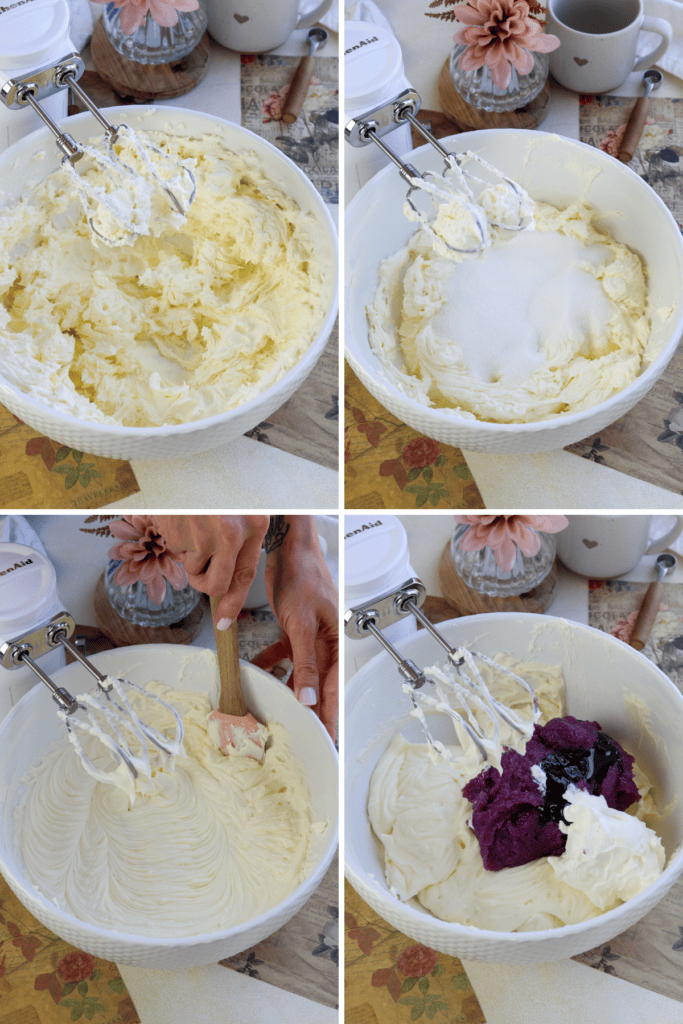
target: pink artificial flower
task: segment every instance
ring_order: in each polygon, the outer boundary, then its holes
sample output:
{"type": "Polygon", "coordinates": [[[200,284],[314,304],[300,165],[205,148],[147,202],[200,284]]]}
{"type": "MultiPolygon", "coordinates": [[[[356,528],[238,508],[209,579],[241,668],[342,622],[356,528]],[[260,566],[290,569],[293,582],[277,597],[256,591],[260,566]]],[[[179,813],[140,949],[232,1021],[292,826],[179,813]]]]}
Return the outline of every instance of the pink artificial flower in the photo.
{"type": "Polygon", "coordinates": [[[533,67],[533,58],[530,51],[549,52],[561,45],[557,37],[543,32],[541,24],[530,13],[529,4],[523,0],[470,0],[455,10],[456,20],[466,25],[454,35],[454,41],[467,47],[460,58],[460,66],[464,71],[476,70],[486,65],[490,71],[494,84],[504,90],[509,84],[512,64],[520,75],[529,74],[533,67]]]}
{"type": "Polygon", "coordinates": [[[139,581],[145,584],[150,600],[157,605],[161,604],[165,596],[167,580],[176,591],[182,589],[189,583],[186,571],[177,560],[178,556],[167,549],[165,541],[158,532],[151,516],[133,515],[110,523],[110,532],[122,541],[109,550],[109,558],[123,562],[114,575],[114,581],[120,586],[126,586],[139,581]]]}
{"type": "Polygon", "coordinates": [[[503,515],[499,516],[475,515],[463,516],[455,515],[456,522],[470,525],[460,538],[460,548],[464,551],[476,551],[486,547],[491,547],[497,563],[504,571],[509,572],[514,564],[518,547],[526,557],[536,555],[540,548],[540,539],[537,532],[556,533],[566,528],[569,520],[563,515],[503,515]]]}
{"type": "MultiPolygon", "coordinates": [[[[199,6],[198,0],[113,0],[115,8],[121,9],[120,24],[124,33],[131,35],[144,22],[148,12],[156,23],[164,27],[172,27],[178,22],[178,11],[186,12],[196,10],[199,6]]],[[[112,0],[94,0],[98,4],[106,5],[112,0]]]]}

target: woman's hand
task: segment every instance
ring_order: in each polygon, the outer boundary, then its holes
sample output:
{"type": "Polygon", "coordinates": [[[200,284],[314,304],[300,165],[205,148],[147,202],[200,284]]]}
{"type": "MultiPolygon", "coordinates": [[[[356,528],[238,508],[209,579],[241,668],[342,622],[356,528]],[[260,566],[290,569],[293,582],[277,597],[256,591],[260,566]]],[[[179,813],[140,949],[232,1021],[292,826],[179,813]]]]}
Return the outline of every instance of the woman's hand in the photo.
{"type": "Polygon", "coordinates": [[[266,563],[266,585],[269,601],[283,631],[282,638],[255,657],[253,662],[267,671],[284,658],[292,659],[293,670],[290,682],[298,699],[315,710],[333,739],[337,738],[339,655],[337,593],[321,552],[312,517],[308,516],[273,517],[277,521],[269,536],[279,545],[268,552],[266,563]]]}
{"type": "Polygon", "coordinates": [[[188,573],[189,583],[198,591],[220,598],[216,612],[216,626],[226,630],[241,611],[256,573],[261,548],[271,517],[264,515],[160,515],[154,517],[157,529],[188,573]]]}

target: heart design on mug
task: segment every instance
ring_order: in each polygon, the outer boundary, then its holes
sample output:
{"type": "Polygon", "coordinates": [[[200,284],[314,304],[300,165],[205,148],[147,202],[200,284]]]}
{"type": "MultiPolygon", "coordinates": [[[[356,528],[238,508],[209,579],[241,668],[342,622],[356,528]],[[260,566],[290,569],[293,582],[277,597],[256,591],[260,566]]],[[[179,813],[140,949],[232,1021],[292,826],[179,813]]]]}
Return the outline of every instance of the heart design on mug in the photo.
{"type": "Polygon", "coordinates": [[[589,540],[587,539],[583,539],[582,542],[588,549],[591,549],[597,546],[598,546],[598,542],[589,540]]]}
{"type": "Polygon", "coordinates": [[[582,67],[588,63],[590,62],[586,59],[575,57],[574,56],[574,61],[578,66],[582,67]]]}
{"type": "Polygon", "coordinates": [[[240,24],[243,24],[250,20],[248,16],[244,16],[236,13],[234,16],[235,20],[240,24]]]}

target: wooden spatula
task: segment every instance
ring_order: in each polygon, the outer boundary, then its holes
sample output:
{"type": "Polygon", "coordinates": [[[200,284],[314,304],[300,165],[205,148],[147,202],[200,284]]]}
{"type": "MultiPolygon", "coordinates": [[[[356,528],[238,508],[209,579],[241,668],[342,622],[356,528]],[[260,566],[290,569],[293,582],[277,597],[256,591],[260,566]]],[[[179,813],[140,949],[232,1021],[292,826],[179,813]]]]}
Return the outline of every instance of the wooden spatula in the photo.
{"type": "Polygon", "coordinates": [[[220,749],[226,754],[236,753],[254,758],[262,763],[264,756],[264,729],[248,710],[241,686],[238,646],[237,621],[233,622],[227,631],[216,629],[215,616],[218,599],[211,596],[210,601],[217,653],[220,682],[220,695],[217,709],[209,714],[209,720],[217,722],[220,749]]]}

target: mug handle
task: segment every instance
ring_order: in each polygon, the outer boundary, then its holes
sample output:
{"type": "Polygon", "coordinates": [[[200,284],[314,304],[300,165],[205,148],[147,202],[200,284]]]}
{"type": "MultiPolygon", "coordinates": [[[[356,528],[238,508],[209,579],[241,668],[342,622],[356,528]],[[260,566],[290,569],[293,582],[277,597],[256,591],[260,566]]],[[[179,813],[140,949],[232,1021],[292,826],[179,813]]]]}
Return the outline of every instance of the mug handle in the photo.
{"type": "MultiPolygon", "coordinates": [[[[328,11],[332,4],[332,0],[323,0],[314,10],[300,19],[295,27],[297,29],[308,28],[317,23],[324,14],[328,11]]],[[[648,19],[652,21],[658,21],[661,19],[648,19]]],[[[671,31],[669,37],[669,42],[671,37],[671,31]]],[[[665,21],[661,24],[667,24],[665,21]]],[[[657,31],[653,29],[651,31],[657,31]]],[[[668,46],[668,41],[666,45],[668,46]]]]}
{"type": "Polygon", "coordinates": [[[650,52],[635,62],[633,71],[637,71],[645,69],[655,64],[663,56],[672,40],[672,26],[664,19],[645,16],[640,27],[640,31],[645,31],[652,32],[662,37],[660,43],[650,52]]]}
{"type": "Polygon", "coordinates": [[[649,555],[659,553],[663,551],[680,535],[683,530],[683,516],[675,516],[676,522],[672,529],[667,534],[660,538],[655,539],[648,547],[645,553],[649,555]]]}

